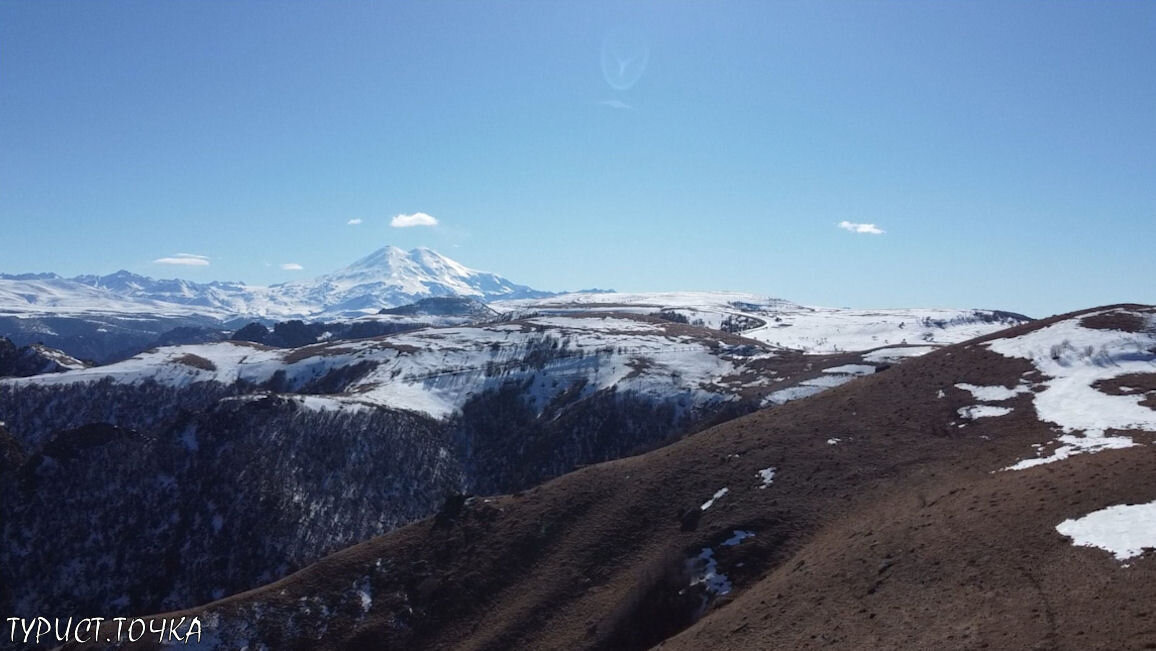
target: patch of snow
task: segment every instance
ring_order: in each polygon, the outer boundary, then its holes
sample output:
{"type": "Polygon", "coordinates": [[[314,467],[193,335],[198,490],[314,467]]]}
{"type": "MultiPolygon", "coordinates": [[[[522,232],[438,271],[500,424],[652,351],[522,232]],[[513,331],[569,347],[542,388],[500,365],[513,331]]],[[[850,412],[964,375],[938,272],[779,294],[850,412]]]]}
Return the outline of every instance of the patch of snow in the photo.
{"type": "Polygon", "coordinates": [[[734,530],[733,535],[721,544],[724,546],[735,546],[740,544],[745,539],[756,536],[753,532],[741,530],[734,530]]]}
{"type": "Polygon", "coordinates": [[[972,394],[975,399],[981,401],[1001,401],[1010,399],[1021,393],[1028,393],[1032,390],[1029,385],[1021,384],[1012,389],[1009,389],[1002,386],[981,386],[965,383],[956,383],[954,387],[967,391],[972,394]]]}
{"type": "Polygon", "coordinates": [[[640,332],[661,332],[663,329],[657,325],[645,322],[621,318],[614,318],[603,316],[584,316],[580,317],[540,317],[527,320],[531,323],[556,328],[607,331],[640,332]]]}
{"type": "Polygon", "coordinates": [[[369,581],[369,577],[362,577],[358,580],[354,581],[353,588],[359,600],[363,613],[368,613],[372,605],[372,598],[369,581]]]}
{"type": "Polygon", "coordinates": [[[717,561],[714,557],[713,549],[704,547],[699,555],[691,559],[688,563],[692,571],[690,586],[703,585],[708,592],[717,596],[727,595],[731,591],[733,586],[725,575],[718,572],[717,561]]]}
{"type": "Polygon", "coordinates": [[[761,406],[781,405],[791,401],[815,395],[828,388],[839,386],[855,379],[854,375],[832,373],[828,375],[823,375],[802,381],[797,385],[774,391],[763,398],[761,406]]]}
{"type": "Polygon", "coordinates": [[[847,364],[840,366],[824,369],[823,373],[831,373],[851,375],[869,375],[875,373],[876,366],[861,364],[847,364]]]}
{"type": "Polygon", "coordinates": [[[939,399],[944,399],[946,396],[945,392],[941,389],[938,389],[936,397],[939,399]]]}
{"type": "Polygon", "coordinates": [[[761,480],[761,485],[757,488],[764,489],[771,485],[776,470],[773,466],[759,470],[755,475],[761,480]]]}
{"type": "Polygon", "coordinates": [[[778,390],[767,395],[762,402],[762,406],[777,405],[781,405],[787,402],[811,396],[819,393],[823,391],[825,387],[808,385],[798,385],[778,390]]]}
{"type": "Polygon", "coordinates": [[[1021,470],[1066,459],[1074,455],[1084,453],[1093,453],[1111,449],[1123,449],[1138,446],[1131,437],[1123,436],[1116,436],[1112,437],[1104,436],[1103,432],[1093,430],[1083,435],[1061,435],[1056,441],[1063,444],[1055,449],[1050,456],[1024,459],[1004,469],[1007,470],[1021,470]]]}
{"type": "Polygon", "coordinates": [[[833,374],[831,375],[821,375],[817,377],[806,380],[800,383],[801,385],[825,388],[832,388],[846,383],[856,378],[852,375],[833,374]]]}
{"type": "Polygon", "coordinates": [[[959,408],[957,411],[960,417],[971,420],[987,417],[996,417],[1006,415],[1014,411],[1010,408],[986,405],[976,405],[959,408]]]}
{"type": "Polygon", "coordinates": [[[292,398],[304,408],[313,411],[348,411],[357,412],[369,409],[368,405],[339,397],[331,396],[299,395],[292,398]]]}
{"type": "Polygon", "coordinates": [[[1058,532],[1072,539],[1073,545],[1095,547],[1110,552],[1119,561],[1125,561],[1143,553],[1144,549],[1156,549],[1156,501],[1150,503],[1117,505],[1096,511],[1079,518],[1065,520],[1055,527],[1058,532]]]}
{"type": "Polygon", "coordinates": [[[830,438],[825,442],[829,445],[836,445],[840,443],[842,439],[838,438],[830,438]]]}
{"type": "Polygon", "coordinates": [[[936,346],[908,346],[900,347],[886,348],[875,350],[863,355],[863,360],[872,363],[892,363],[908,357],[921,356],[935,350],[936,346]]]}
{"type": "Polygon", "coordinates": [[[715,492],[714,495],[700,506],[700,509],[704,511],[710,508],[715,502],[717,500],[724,496],[730,490],[726,487],[724,487],[715,492]]]}

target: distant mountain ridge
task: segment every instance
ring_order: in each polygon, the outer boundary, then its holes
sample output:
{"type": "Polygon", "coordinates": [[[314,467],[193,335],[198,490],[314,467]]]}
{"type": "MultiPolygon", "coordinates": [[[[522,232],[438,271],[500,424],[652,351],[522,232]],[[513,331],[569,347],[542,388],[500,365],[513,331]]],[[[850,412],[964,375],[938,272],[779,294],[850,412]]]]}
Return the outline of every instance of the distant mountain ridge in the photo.
{"type": "Polygon", "coordinates": [[[310,281],[286,283],[272,287],[278,294],[300,304],[324,306],[323,312],[345,316],[358,315],[376,311],[384,307],[395,307],[412,303],[425,298],[447,296],[473,297],[485,301],[504,299],[549,297],[555,293],[541,291],[515,283],[497,274],[471,269],[428,248],[420,247],[407,252],[397,247],[386,246],[338,271],[320,276],[310,281]]]}
{"type": "Polygon", "coordinates": [[[0,274],[0,313],[73,315],[141,312],[176,316],[199,315],[220,318],[328,318],[358,316],[432,297],[445,296],[466,296],[484,300],[539,298],[554,295],[513,282],[496,274],[472,269],[423,246],[409,251],[388,245],[342,269],[307,280],[264,286],[218,281],[202,283],[179,279],[156,279],[122,270],[108,275],[82,275],[67,279],[55,273],[0,274]]]}

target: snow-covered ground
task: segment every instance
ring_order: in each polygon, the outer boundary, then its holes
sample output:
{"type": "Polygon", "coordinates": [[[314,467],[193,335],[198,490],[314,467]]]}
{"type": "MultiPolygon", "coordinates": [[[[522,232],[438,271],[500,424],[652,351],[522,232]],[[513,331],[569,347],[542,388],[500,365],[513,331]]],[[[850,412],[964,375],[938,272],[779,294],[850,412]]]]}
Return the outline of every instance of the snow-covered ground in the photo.
{"type": "Polygon", "coordinates": [[[723,497],[729,492],[729,488],[723,487],[714,493],[711,497],[700,506],[701,511],[705,511],[715,504],[715,502],[723,497]]]}
{"type": "Polygon", "coordinates": [[[919,356],[930,352],[936,348],[935,346],[905,346],[901,347],[884,348],[871,351],[864,356],[864,361],[875,363],[893,363],[909,357],[919,356]]]}
{"type": "Polygon", "coordinates": [[[986,418],[1003,416],[1012,413],[1012,408],[986,405],[976,405],[959,408],[958,413],[961,418],[972,420],[980,418],[986,418]]]}
{"type": "Polygon", "coordinates": [[[937,347],[992,333],[1020,322],[1015,316],[985,310],[945,309],[896,309],[874,310],[805,306],[778,299],[740,292],[661,292],[657,293],[627,293],[567,294],[541,299],[499,301],[492,304],[496,309],[517,314],[599,310],[634,313],[672,312],[704,326],[719,329],[727,319],[737,325],[742,336],[780,347],[815,353],[863,351],[890,346],[918,346],[894,348],[867,361],[890,361],[894,358],[925,353],[937,347]]]}
{"type": "Polygon", "coordinates": [[[186,305],[154,299],[123,296],[103,288],[89,286],[74,280],[55,277],[34,277],[26,278],[0,277],[0,315],[23,317],[51,315],[59,316],[114,315],[184,316],[201,315],[221,319],[229,318],[230,313],[218,307],[201,305],[186,305]]]}
{"type": "MultiPolygon", "coordinates": [[[[423,329],[380,338],[332,343],[289,350],[233,341],[155,349],[115,364],[4,382],[53,385],[95,382],[108,378],[117,383],[155,382],[170,386],[184,386],[199,382],[266,384],[280,376],[278,391],[316,393],[309,385],[330,373],[359,367],[362,373],[339,394],[302,398],[303,407],[322,409],[376,405],[419,412],[440,419],[453,415],[473,396],[512,380],[522,383],[532,403],[540,409],[569,387],[580,387],[584,395],[616,385],[617,390],[662,398],[682,396],[689,408],[720,400],[734,400],[744,381],[737,380],[754,357],[728,354],[729,347],[715,340],[667,331],[667,325],[622,317],[583,316],[537,318],[519,322],[423,329]]],[[[763,379],[748,374],[754,386],[763,379]]]]}
{"type": "Polygon", "coordinates": [[[1063,521],[1056,528],[1059,533],[1072,539],[1073,545],[1095,547],[1107,551],[1120,561],[1126,561],[1143,553],[1144,549],[1156,549],[1156,502],[1144,504],[1116,505],[1090,513],[1082,517],[1063,521]]]}
{"type": "Polygon", "coordinates": [[[845,384],[859,376],[867,374],[866,368],[873,373],[876,367],[864,365],[853,364],[834,367],[823,370],[824,375],[804,380],[798,384],[771,392],[763,400],[762,406],[777,405],[818,394],[824,390],[845,384]]]}
{"type": "MultiPolygon", "coordinates": [[[[1135,313],[1150,324],[1146,331],[1138,332],[1089,328],[1081,325],[1081,317],[1067,319],[1017,337],[996,339],[985,344],[989,349],[1004,356],[1029,360],[1046,379],[1039,383],[1032,398],[1038,419],[1056,425],[1062,434],[1053,441],[1056,445],[1049,456],[1022,460],[1010,468],[1020,469],[1060,460],[1079,453],[1136,446],[1132,437],[1123,434],[1109,435],[1108,430],[1126,431],[1133,430],[1156,431],[1156,411],[1139,403],[1145,399],[1143,394],[1115,395],[1099,390],[1097,383],[1124,375],[1156,373],[1156,325],[1151,314],[1135,313]]],[[[1013,390],[996,391],[992,388],[976,388],[996,399],[1002,399],[1013,390]]]]}
{"type": "Polygon", "coordinates": [[[756,474],[760,481],[759,489],[764,489],[772,484],[776,469],[773,466],[759,470],[756,474]]]}
{"type": "Polygon", "coordinates": [[[983,401],[1001,401],[1008,400],[1022,393],[1030,392],[1030,386],[1023,382],[1012,389],[1001,386],[979,386],[966,383],[958,383],[954,385],[957,388],[967,391],[972,394],[975,399],[983,401]]]}
{"type": "Polygon", "coordinates": [[[690,409],[707,401],[734,400],[739,391],[754,390],[768,406],[808,396],[874,371],[874,366],[996,331],[1019,321],[1012,315],[979,310],[871,310],[813,307],[741,292],[591,293],[545,296],[492,274],[471,270],[426,248],[406,252],[388,246],[339,271],[308,281],[263,288],[233,283],[196,284],[185,281],[158,281],[126,273],[70,279],[49,276],[0,277],[0,308],[24,315],[85,313],[200,315],[223,319],[241,316],[331,318],[384,322],[411,322],[416,316],[375,313],[384,305],[395,305],[424,296],[465,296],[488,300],[494,312],[474,322],[471,316],[419,317],[438,326],[370,340],[338,341],[288,352],[233,342],[160,348],[107,367],[72,370],[58,377],[30,380],[47,383],[75,383],[110,377],[117,382],[154,381],[172,386],[203,382],[266,384],[278,373],[281,391],[295,392],[332,372],[366,362],[370,367],[341,394],[303,401],[306,407],[332,409],[347,405],[379,405],[448,418],[472,397],[514,378],[526,383],[532,402],[542,408],[566,386],[581,384],[585,393],[610,388],[663,397],[680,396],[690,409]],[[799,383],[784,382],[756,364],[787,349],[814,355],[869,350],[868,354],[799,383]],[[746,338],[748,351],[729,355],[721,330],[746,338]],[[688,328],[677,319],[709,328],[688,328]]]}

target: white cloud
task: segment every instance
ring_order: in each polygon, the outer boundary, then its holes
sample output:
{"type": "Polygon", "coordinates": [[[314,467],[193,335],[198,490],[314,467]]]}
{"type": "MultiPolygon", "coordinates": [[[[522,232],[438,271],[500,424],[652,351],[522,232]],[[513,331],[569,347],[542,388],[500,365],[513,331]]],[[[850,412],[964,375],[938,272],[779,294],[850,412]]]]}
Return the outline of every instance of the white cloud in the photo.
{"type": "Polygon", "coordinates": [[[178,265],[191,266],[210,266],[210,261],[208,256],[185,253],[178,253],[172,256],[159,258],[153,261],[156,264],[178,265]]]}
{"type": "Polygon", "coordinates": [[[280,265],[281,270],[295,271],[299,271],[304,269],[304,267],[297,263],[284,263],[280,265]]]}
{"type": "Polygon", "coordinates": [[[356,218],[348,220],[347,225],[357,225],[361,224],[363,220],[359,218],[356,218]]]}
{"type": "Polygon", "coordinates": [[[411,214],[399,214],[391,219],[390,226],[396,228],[403,228],[419,226],[434,226],[438,225],[438,220],[432,216],[422,212],[418,212],[411,214]]]}
{"type": "Polygon", "coordinates": [[[617,99],[608,99],[599,101],[598,104],[604,106],[615,109],[624,110],[634,110],[633,106],[617,99]]]}
{"type": "Polygon", "coordinates": [[[877,235],[885,233],[885,231],[879,228],[874,224],[864,223],[855,223],[847,221],[842,221],[837,225],[841,228],[855,233],[872,234],[877,235]]]}

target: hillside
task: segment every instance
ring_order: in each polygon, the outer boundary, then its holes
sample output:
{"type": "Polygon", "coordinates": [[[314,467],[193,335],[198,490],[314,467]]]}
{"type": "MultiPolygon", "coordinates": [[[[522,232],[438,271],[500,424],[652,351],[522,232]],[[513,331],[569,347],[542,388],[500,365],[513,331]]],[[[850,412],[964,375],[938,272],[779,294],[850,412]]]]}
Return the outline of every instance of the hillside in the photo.
{"type": "Polygon", "coordinates": [[[3,480],[7,499],[0,503],[0,609],[134,612],[185,607],[267,583],[343,547],[432,514],[449,492],[500,493],[524,489],[578,467],[650,449],[714,423],[850,381],[877,368],[861,354],[803,355],[730,334],[650,316],[599,312],[416,330],[375,338],[283,349],[236,341],[158,348],[119,363],[0,382],[0,411],[17,453],[3,480]],[[149,513],[164,511],[170,517],[151,523],[149,513]]]}
{"type": "Polygon", "coordinates": [[[1156,436],[1156,309],[1128,304],[1064,315],[942,349],[806,399],[736,419],[650,453],[584,468],[523,493],[446,503],[440,515],[344,550],[269,586],[185,612],[205,621],[208,649],[264,644],[274,648],[608,648],[743,649],[756,648],[1150,648],[1156,641],[1151,604],[1156,597],[1155,529],[1150,516],[1156,485],[1135,479],[1156,472],[1149,446],[1156,436]]]}

